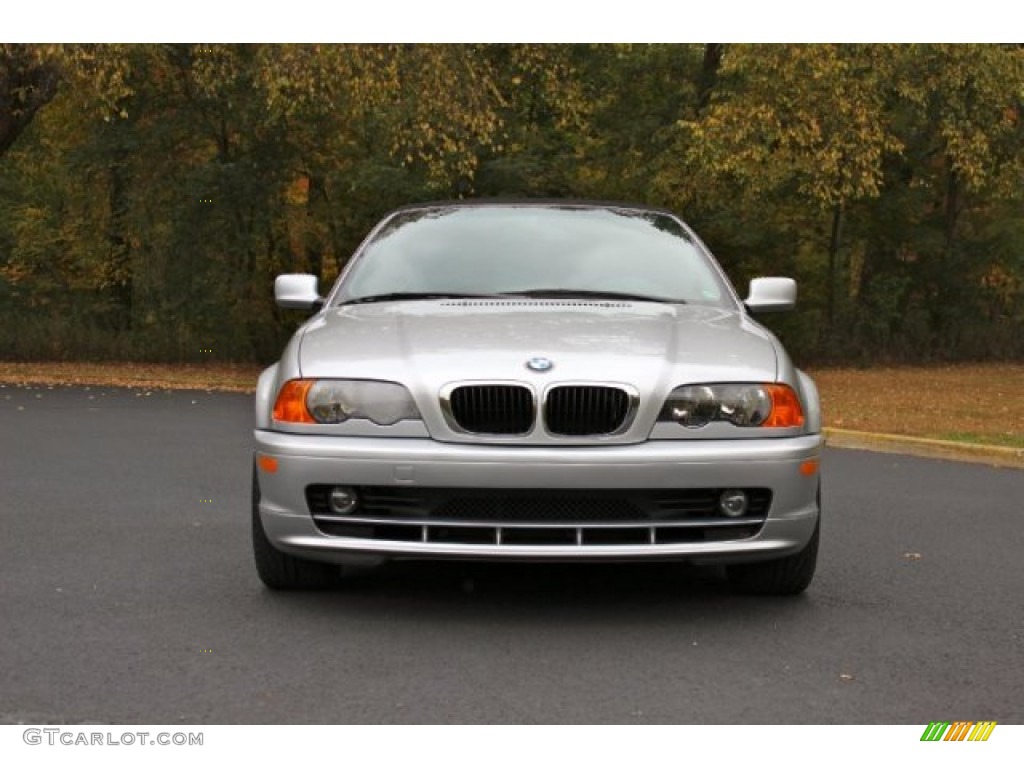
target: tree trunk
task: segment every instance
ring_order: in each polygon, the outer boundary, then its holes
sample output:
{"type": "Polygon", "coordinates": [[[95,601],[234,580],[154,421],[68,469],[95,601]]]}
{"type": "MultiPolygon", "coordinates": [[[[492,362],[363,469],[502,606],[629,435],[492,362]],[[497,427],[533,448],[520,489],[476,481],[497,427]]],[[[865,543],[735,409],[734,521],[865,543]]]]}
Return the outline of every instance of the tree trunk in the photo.
{"type": "Polygon", "coordinates": [[[717,74],[720,67],[724,50],[724,44],[705,44],[698,85],[698,112],[702,112],[710,103],[711,96],[717,81],[717,74]]]}
{"type": "Polygon", "coordinates": [[[841,201],[834,206],[833,210],[830,241],[828,253],[828,263],[826,292],[827,310],[827,327],[829,335],[833,334],[835,326],[836,304],[836,289],[838,265],[838,255],[841,243],[843,216],[843,207],[841,201]]]}
{"type": "Polygon", "coordinates": [[[0,48],[0,157],[6,152],[31,122],[38,110],[54,98],[58,88],[58,74],[55,67],[38,62],[29,45],[3,44],[0,48]]]}
{"type": "Polygon", "coordinates": [[[127,165],[129,161],[128,154],[121,139],[126,126],[116,124],[110,127],[115,133],[115,142],[110,159],[108,197],[109,217],[107,233],[109,252],[107,268],[111,293],[117,306],[117,313],[113,323],[119,331],[131,330],[133,310],[133,286],[134,278],[130,243],[127,233],[126,218],[129,206],[127,191],[129,184],[127,165]]]}
{"type": "Polygon", "coordinates": [[[944,248],[935,279],[939,293],[932,315],[933,345],[944,354],[951,350],[955,355],[963,329],[956,320],[964,292],[964,271],[959,261],[957,250],[957,228],[962,205],[963,190],[959,175],[948,157],[943,222],[944,248]]]}
{"type": "Polygon", "coordinates": [[[324,244],[322,238],[314,237],[316,228],[313,224],[316,220],[316,209],[327,211],[326,192],[323,176],[315,173],[308,173],[308,186],[306,209],[307,223],[304,231],[305,249],[306,256],[311,272],[319,278],[323,278],[323,260],[324,244]]]}
{"type": "Polygon", "coordinates": [[[959,180],[959,175],[952,165],[951,161],[947,161],[949,166],[947,176],[947,184],[945,200],[944,227],[945,243],[947,255],[951,255],[955,246],[956,232],[961,202],[961,186],[959,180]]]}

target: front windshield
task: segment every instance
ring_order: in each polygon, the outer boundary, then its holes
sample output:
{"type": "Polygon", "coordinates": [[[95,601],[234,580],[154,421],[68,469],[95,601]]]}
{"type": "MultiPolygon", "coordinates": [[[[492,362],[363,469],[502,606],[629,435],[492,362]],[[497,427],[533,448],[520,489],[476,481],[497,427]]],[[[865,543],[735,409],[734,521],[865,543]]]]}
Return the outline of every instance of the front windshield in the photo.
{"type": "Polygon", "coordinates": [[[717,272],[683,227],[672,217],[655,212],[618,209],[487,205],[413,210],[396,215],[378,232],[352,267],[337,295],[337,303],[393,294],[510,294],[549,291],[571,295],[572,291],[622,293],[665,301],[733,308],[733,302],[717,272]]]}

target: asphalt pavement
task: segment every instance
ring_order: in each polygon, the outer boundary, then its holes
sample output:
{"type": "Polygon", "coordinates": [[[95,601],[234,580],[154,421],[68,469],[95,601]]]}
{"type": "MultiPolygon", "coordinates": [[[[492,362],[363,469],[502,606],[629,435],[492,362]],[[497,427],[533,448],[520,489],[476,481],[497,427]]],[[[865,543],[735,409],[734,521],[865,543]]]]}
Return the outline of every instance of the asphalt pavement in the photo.
{"type": "Polygon", "coordinates": [[[875,723],[924,724],[937,719],[1024,723],[1024,471],[853,450],[827,449],[824,459],[824,514],[818,575],[808,592],[797,599],[735,596],[717,570],[678,565],[395,564],[355,573],[340,590],[324,593],[273,593],[262,588],[252,565],[249,533],[252,397],[247,395],[186,391],[0,386],[0,723],[875,723]]]}

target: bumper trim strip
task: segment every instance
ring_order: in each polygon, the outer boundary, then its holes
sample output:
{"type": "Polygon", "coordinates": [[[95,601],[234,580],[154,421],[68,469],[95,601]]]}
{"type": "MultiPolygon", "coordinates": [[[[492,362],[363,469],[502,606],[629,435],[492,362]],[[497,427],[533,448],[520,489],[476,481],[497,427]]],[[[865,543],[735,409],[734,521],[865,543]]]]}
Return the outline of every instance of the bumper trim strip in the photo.
{"type": "Polygon", "coordinates": [[[313,519],[318,523],[402,526],[494,528],[498,530],[513,528],[538,529],[542,528],[561,529],[649,529],[653,531],[658,528],[698,528],[702,529],[758,526],[763,525],[766,519],[764,516],[728,519],[704,518],[696,518],[684,520],[604,522],[572,521],[557,522],[529,521],[503,521],[497,526],[494,521],[438,518],[420,519],[407,519],[382,517],[313,515],[313,519]]]}

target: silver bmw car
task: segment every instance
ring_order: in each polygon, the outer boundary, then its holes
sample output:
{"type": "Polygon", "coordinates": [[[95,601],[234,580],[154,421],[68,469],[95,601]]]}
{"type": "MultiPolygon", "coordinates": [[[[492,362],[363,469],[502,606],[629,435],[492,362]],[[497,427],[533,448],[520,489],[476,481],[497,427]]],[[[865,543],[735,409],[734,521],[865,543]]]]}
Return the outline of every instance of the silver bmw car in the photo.
{"type": "Polygon", "coordinates": [[[278,305],[314,313],[291,338],[279,362],[262,372],[257,391],[251,532],[258,575],[269,588],[320,588],[336,583],[344,566],[394,560],[455,558],[523,561],[635,561],[669,559],[722,564],[736,589],[763,594],[797,594],[810,585],[819,542],[821,419],[817,388],[752,314],[792,309],[797,287],[788,277],[757,278],[742,301],[706,247],[680,219],[665,211],[616,203],[485,201],[415,205],[391,213],[366,237],[326,297],[320,296],[315,275],[279,275],[274,290],[278,305]]]}

